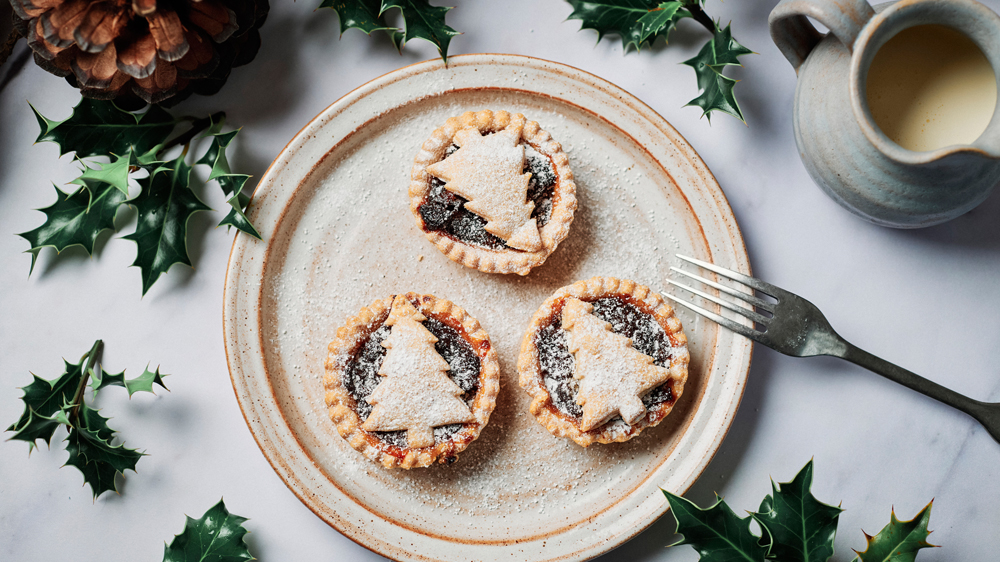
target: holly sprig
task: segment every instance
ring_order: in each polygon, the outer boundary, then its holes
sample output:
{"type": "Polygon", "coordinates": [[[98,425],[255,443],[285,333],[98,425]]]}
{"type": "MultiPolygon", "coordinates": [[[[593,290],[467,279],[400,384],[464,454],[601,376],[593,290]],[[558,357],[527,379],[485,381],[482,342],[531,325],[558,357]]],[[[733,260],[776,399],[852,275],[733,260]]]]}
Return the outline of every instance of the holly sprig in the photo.
{"type": "MultiPolygon", "coordinates": [[[[713,506],[703,509],[692,502],[663,490],[677,525],[677,531],[685,537],[671,546],[687,544],[696,549],[702,562],[765,562],[773,560],[784,562],[825,562],[834,555],[834,542],[841,508],[820,502],[811,493],[813,466],[811,459],[790,482],[777,484],[772,479],[772,493],[764,498],[758,511],[741,518],[718,495],[713,506]],[[761,530],[761,535],[754,534],[749,525],[756,520],[761,530]]],[[[865,534],[868,545],[864,552],[858,552],[854,562],[913,562],[918,550],[932,546],[926,542],[931,504],[928,504],[912,521],[900,522],[893,511],[889,524],[873,537],[865,534]]]]}
{"type": "Polygon", "coordinates": [[[68,432],[65,442],[69,457],[66,464],[80,469],[86,483],[90,485],[95,499],[106,491],[117,491],[115,477],[127,470],[135,471],[136,464],[145,453],[119,445],[112,445],[118,433],[108,425],[109,418],[105,418],[86,401],[86,390],[90,387],[94,398],[105,386],[124,386],[130,395],[140,391],[153,392],[153,383],[165,388],[159,368],[151,372],[147,366],[142,375],[134,379],[125,379],[124,372],[109,375],[99,364],[103,346],[102,340],[97,340],[88,352],[76,364],[65,361],[64,373],[54,380],[46,380],[32,374],[33,382],[22,388],[25,407],[19,419],[5,430],[14,434],[9,439],[29,442],[29,454],[39,439],[50,445],[55,432],[61,426],[65,426],[68,432]]]}
{"type": "Polygon", "coordinates": [[[595,29],[598,33],[598,42],[607,33],[619,34],[625,51],[634,48],[638,51],[662,37],[665,41],[681,20],[690,19],[699,23],[713,35],[696,56],[682,63],[694,69],[700,94],[686,105],[701,107],[704,117],[710,121],[713,112],[717,111],[731,115],[746,122],[734,94],[734,87],[737,81],[724,75],[723,70],[728,66],[740,66],[739,57],[753,52],[733,39],[729,24],[724,28],[704,12],[704,0],[683,0],[662,2],[657,0],[567,0],[574,9],[568,18],[582,20],[581,29],[595,29]]]}
{"type": "Polygon", "coordinates": [[[428,0],[323,0],[318,8],[330,8],[337,12],[340,23],[341,34],[352,28],[358,29],[369,35],[377,31],[384,31],[397,49],[401,52],[406,42],[412,39],[421,39],[431,42],[438,50],[444,63],[447,64],[447,53],[451,38],[461,33],[446,25],[445,19],[447,12],[454,8],[431,6],[428,0]],[[400,10],[404,25],[402,29],[388,24],[386,17],[387,12],[395,9],[400,10]]]}
{"type": "Polygon", "coordinates": [[[19,234],[29,242],[32,272],[41,249],[48,247],[59,253],[72,246],[80,246],[89,254],[93,254],[95,242],[104,230],[116,230],[116,218],[123,205],[134,206],[139,214],[136,230],[123,238],[137,242],[137,257],[132,265],[140,268],[143,294],[174,264],[192,265],[187,249],[188,222],[195,213],[211,210],[195,193],[191,185],[191,166],[186,162],[195,137],[208,139],[208,148],[193,164],[209,166],[209,181],[215,181],[227,196],[231,209],[219,225],[232,226],[259,239],[261,235],[244,214],[250,197],[244,192],[249,175],[232,173],[225,153],[239,130],[223,132],[225,114],[221,112],[202,118],[174,117],[158,106],[152,106],[143,113],[124,111],[111,102],[83,98],[70,117],[62,121],[50,120],[33,108],[41,130],[36,142],[48,141],[57,143],[61,155],[73,152],[80,166],[80,176],[69,183],[76,188],[67,193],[56,187],[56,202],[40,210],[47,216],[45,222],[33,230],[19,234]],[[167,161],[166,156],[177,147],[182,147],[180,154],[167,161]],[[130,198],[130,188],[138,186],[138,193],[130,198]],[[185,130],[172,137],[178,128],[185,130]]]}
{"type": "Polygon", "coordinates": [[[187,516],[184,531],[175,537],[169,545],[165,543],[163,562],[236,562],[254,560],[244,540],[247,531],[242,525],[247,519],[229,512],[225,505],[222,499],[197,520],[187,516]]]}

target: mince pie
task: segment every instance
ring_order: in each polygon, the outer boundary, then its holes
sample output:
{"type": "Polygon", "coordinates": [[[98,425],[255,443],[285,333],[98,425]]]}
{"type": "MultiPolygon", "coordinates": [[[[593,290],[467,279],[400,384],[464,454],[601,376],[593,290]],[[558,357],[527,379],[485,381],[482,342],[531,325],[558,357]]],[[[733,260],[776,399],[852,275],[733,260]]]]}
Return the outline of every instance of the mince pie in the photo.
{"type": "Polygon", "coordinates": [[[520,385],[532,396],[531,411],[538,421],[556,436],[569,437],[584,447],[596,441],[602,443],[628,441],[647,427],[657,425],[670,411],[682,394],[688,371],[689,355],[681,325],[671,308],[660,295],[632,281],[605,277],[595,277],[560,289],[537,310],[523,339],[518,364],[520,385]]]}
{"type": "Polygon", "coordinates": [[[409,192],[411,207],[420,229],[449,259],[484,272],[527,274],[546,259],[567,236],[577,206],[575,185],[567,156],[560,145],[534,121],[527,121],[523,115],[485,110],[450,118],[424,142],[414,161],[409,192]]]}
{"type": "Polygon", "coordinates": [[[370,459],[390,468],[426,467],[436,462],[450,464],[477,437],[488,422],[499,388],[499,364],[489,338],[476,319],[449,301],[432,296],[408,293],[376,301],[338,329],[336,338],[329,346],[324,383],[329,414],[339,433],[350,445],[370,459]]]}

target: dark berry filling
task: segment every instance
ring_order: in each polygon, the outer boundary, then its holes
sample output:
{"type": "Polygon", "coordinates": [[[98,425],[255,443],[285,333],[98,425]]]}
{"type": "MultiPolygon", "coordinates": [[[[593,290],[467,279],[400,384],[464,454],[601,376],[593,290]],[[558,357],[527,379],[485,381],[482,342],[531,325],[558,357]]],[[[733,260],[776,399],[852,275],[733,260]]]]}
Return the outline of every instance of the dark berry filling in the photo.
{"type": "MultiPolygon", "coordinates": [[[[574,359],[568,348],[566,331],[561,328],[561,306],[550,322],[535,333],[534,342],[539,353],[540,371],[553,403],[560,412],[575,420],[582,418],[582,409],[577,403],[578,381],[574,379],[574,359]]],[[[656,365],[669,368],[672,346],[662,326],[651,316],[623,297],[614,296],[592,301],[595,316],[610,323],[614,332],[632,339],[634,349],[653,358],[656,365]]],[[[671,382],[667,382],[646,394],[642,400],[648,410],[673,400],[671,382]]]]}
{"type": "MultiPolygon", "coordinates": [[[[418,208],[426,230],[443,232],[465,243],[493,250],[510,249],[502,240],[485,230],[486,220],[466,209],[464,205],[467,200],[444,189],[444,182],[435,177],[431,177],[429,193],[418,208]]],[[[552,161],[549,157],[536,151],[525,144],[526,151],[524,171],[532,174],[527,195],[528,200],[534,201],[535,207],[532,214],[539,227],[544,226],[551,218],[553,199],[557,179],[552,161]]],[[[453,144],[445,153],[445,158],[459,148],[453,144]]]]}
{"type": "MultiPolygon", "coordinates": [[[[356,353],[344,371],[343,384],[356,403],[355,409],[362,421],[366,420],[374,407],[365,400],[372,393],[383,378],[378,372],[387,351],[381,344],[390,333],[391,327],[382,325],[360,344],[356,353]]],[[[448,375],[465,393],[460,397],[470,405],[479,387],[480,359],[471,346],[457,330],[433,318],[429,318],[421,324],[439,339],[434,348],[446,361],[450,367],[448,375]]],[[[407,447],[406,431],[373,432],[385,443],[401,448],[407,447]]],[[[434,433],[436,442],[447,440],[463,428],[463,424],[454,424],[435,428],[434,433]]]]}

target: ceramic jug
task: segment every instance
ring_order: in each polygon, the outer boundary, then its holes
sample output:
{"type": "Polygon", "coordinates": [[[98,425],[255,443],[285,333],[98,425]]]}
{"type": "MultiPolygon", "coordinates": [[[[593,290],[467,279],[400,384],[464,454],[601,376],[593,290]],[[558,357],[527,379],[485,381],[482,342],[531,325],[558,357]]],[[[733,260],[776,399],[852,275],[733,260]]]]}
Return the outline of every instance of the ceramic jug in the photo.
{"type": "Polygon", "coordinates": [[[901,30],[919,25],[932,24],[947,26],[965,35],[983,52],[1000,84],[1000,16],[974,0],[906,0],[872,7],[863,0],[782,0],[770,14],[769,23],[773,40],[798,73],[793,119],[795,139],[802,159],[810,175],[832,198],[854,213],[876,224],[901,228],[918,228],[945,222],[967,212],[986,199],[1000,179],[1000,111],[996,110],[981,136],[970,145],[954,145],[927,152],[910,151],[893,142],[876,124],[867,103],[867,72],[877,51],[901,30]],[[825,35],[819,33],[806,17],[819,21],[831,31],[825,35]]]}

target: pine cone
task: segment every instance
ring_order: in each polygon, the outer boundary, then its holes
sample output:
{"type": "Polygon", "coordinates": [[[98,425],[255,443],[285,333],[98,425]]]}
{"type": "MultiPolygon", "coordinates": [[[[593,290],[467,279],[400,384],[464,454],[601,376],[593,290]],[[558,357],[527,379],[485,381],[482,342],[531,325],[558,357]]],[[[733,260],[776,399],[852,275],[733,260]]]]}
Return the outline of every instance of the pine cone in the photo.
{"type": "Polygon", "coordinates": [[[172,105],[194,93],[208,95],[216,93],[226,81],[232,67],[250,63],[260,47],[259,27],[264,23],[269,7],[268,0],[9,0],[16,14],[15,23],[33,51],[36,63],[49,72],[64,77],[87,97],[98,99],[115,99],[118,104],[126,107],[157,103],[172,105]]]}

